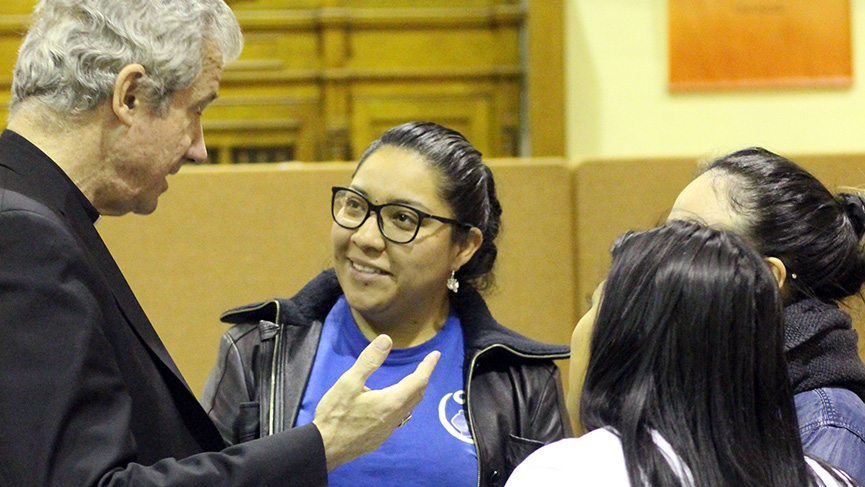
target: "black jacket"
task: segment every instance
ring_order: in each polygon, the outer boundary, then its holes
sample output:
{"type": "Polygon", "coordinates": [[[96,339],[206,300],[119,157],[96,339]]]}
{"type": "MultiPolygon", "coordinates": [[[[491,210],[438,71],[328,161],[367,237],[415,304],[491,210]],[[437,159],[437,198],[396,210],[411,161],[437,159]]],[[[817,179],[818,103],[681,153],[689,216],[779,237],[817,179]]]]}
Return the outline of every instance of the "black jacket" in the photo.
{"type": "Polygon", "coordinates": [[[186,384],[93,225],[99,214],[57,165],[28,141],[7,129],[0,137],[0,331],[5,339],[0,354],[0,464],[0,486],[30,487],[65,486],[254,486],[321,485],[327,482],[322,439],[314,427],[223,451],[225,442],[186,384]]]}
{"type": "MultiPolygon", "coordinates": [[[[221,320],[237,325],[226,332],[221,343],[217,366],[209,377],[202,400],[207,411],[229,443],[239,442],[291,428],[295,421],[316,354],[324,320],[342,293],[334,272],[330,270],[319,275],[291,299],[269,301],[226,311],[221,320]]],[[[492,317],[481,296],[466,285],[451,300],[462,325],[465,347],[464,380],[466,392],[467,418],[474,440],[480,467],[478,485],[501,486],[517,464],[540,446],[571,435],[571,427],[564,404],[559,371],[553,360],[569,357],[568,347],[547,345],[530,340],[498,324],[492,317]]]]}

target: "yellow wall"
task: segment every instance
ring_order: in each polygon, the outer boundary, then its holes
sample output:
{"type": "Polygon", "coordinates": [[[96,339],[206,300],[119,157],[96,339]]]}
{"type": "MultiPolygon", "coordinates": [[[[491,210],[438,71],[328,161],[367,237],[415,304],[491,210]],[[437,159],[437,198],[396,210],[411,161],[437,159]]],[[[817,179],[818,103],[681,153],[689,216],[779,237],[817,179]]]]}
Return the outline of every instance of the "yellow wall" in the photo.
{"type": "Polygon", "coordinates": [[[674,156],[715,155],[747,146],[760,145],[783,154],[865,152],[865,90],[858,80],[865,63],[865,0],[850,0],[854,83],[850,89],[762,90],[672,94],[667,89],[668,71],[667,0],[565,0],[567,138],[567,157],[674,156]]]}
{"type": "MultiPolygon", "coordinates": [[[[348,184],[355,163],[290,163],[286,164],[188,167],[170,180],[171,189],[160,198],[159,207],[153,215],[105,218],[96,225],[163,341],[195,393],[200,393],[207,375],[215,362],[218,339],[227,326],[219,322],[220,313],[231,307],[277,297],[290,297],[314,276],[331,265],[329,232],[332,222],[329,212],[330,186],[348,184]]],[[[503,209],[503,227],[498,241],[499,251],[496,270],[497,286],[487,299],[498,321],[535,339],[567,345],[575,317],[572,234],[572,189],[569,169],[562,159],[498,160],[492,164],[503,209]]]]}
{"type": "MultiPolygon", "coordinates": [[[[153,215],[103,219],[97,226],[141,303],[195,393],[199,393],[215,359],[219,337],[228,326],[218,322],[219,313],[231,307],[275,297],[289,297],[317,273],[330,266],[330,218],[328,210],[330,187],[348,183],[354,163],[290,163],[286,164],[188,167],[171,179],[171,190],[160,199],[159,208],[153,215]]],[[[697,167],[692,158],[596,158],[570,164],[561,159],[490,160],[504,212],[496,274],[498,287],[487,298],[493,314],[505,325],[538,340],[567,345],[574,323],[587,307],[585,299],[605,275],[610,259],[609,250],[615,238],[625,231],[649,228],[664,220],[678,192],[690,181],[697,167]]],[[[833,191],[860,177],[865,156],[829,156],[798,159],[833,191]]],[[[860,333],[865,332],[865,304],[855,298],[851,303],[860,333]]],[[[865,357],[865,340],[860,340],[860,353],[865,357]]]]}

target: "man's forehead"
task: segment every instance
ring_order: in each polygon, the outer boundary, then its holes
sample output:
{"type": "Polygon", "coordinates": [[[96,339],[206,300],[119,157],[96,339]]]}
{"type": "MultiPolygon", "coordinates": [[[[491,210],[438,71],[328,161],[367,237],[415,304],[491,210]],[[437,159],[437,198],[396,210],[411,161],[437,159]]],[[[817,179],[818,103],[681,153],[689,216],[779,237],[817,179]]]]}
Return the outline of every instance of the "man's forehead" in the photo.
{"type": "Polygon", "coordinates": [[[215,99],[218,95],[218,90],[223,68],[222,56],[217,47],[211,43],[205,43],[205,54],[202,63],[202,69],[199,78],[193,86],[193,99],[196,103],[205,104],[209,103],[215,99]]]}

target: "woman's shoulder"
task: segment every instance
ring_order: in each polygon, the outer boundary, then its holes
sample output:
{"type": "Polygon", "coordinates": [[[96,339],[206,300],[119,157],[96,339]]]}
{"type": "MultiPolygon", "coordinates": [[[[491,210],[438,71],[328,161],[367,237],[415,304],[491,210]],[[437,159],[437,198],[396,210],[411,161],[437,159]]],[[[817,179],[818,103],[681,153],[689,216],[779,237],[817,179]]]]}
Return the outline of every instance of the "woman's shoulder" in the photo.
{"type": "Polygon", "coordinates": [[[532,454],[516,468],[507,483],[507,487],[516,487],[542,485],[601,485],[615,487],[629,485],[621,443],[617,435],[608,429],[602,428],[591,431],[578,438],[568,438],[557,441],[541,448],[532,454]]]}
{"type": "Polygon", "coordinates": [[[231,324],[259,323],[261,321],[268,321],[279,324],[306,325],[315,320],[323,320],[342,294],[342,292],[333,270],[329,269],[321,273],[311,280],[291,298],[276,298],[232,308],[222,313],[220,321],[231,324]]]}
{"type": "Polygon", "coordinates": [[[857,434],[861,435],[865,434],[865,402],[854,392],[845,388],[831,387],[824,387],[798,393],[794,395],[794,400],[798,418],[800,425],[800,429],[813,429],[823,426],[834,426],[857,430],[857,434]]]}
{"type": "Polygon", "coordinates": [[[460,321],[467,349],[484,350],[491,348],[501,347],[517,353],[520,357],[536,360],[555,360],[569,358],[571,348],[567,345],[548,344],[527,337],[509,327],[504,325],[492,316],[486,302],[479,292],[471,287],[467,287],[465,292],[461,289],[459,293],[451,298],[451,303],[460,321]]]}

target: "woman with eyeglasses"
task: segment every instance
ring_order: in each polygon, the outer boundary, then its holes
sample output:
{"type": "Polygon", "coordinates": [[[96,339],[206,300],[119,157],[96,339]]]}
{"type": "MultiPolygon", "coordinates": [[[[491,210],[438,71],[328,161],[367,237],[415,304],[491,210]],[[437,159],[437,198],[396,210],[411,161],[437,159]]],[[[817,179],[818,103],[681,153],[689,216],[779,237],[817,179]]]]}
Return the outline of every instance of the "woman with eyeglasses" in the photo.
{"type": "Polygon", "coordinates": [[[572,337],[572,354],[588,353],[589,363],[581,371],[579,362],[571,361],[571,390],[579,397],[578,379],[586,377],[581,391],[579,420],[587,433],[579,438],[564,439],[539,449],[514,471],[506,487],[567,486],[606,487],[776,487],[851,486],[856,484],[846,474],[811,458],[805,459],[796,426],[796,413],[784,355],[784,327],[779,287],[763,257],[736,235],[688,221],[671,221],[661,228],[623,235],[613,246],[611,267],[606,280],[594,293],[592,307],[578,323],[572,337]]]}
{"type": "Polygon", "coordinates": [[[205,388],[202,402],[228,442],[233,444],[311,422],[320,399],[378,333],[391,336],[394,350],[366,384],[373,390],[389,386],[408,374],[433,349],[442,353],[421,403],[379,450],[330,471],[329,486],[502,486],[514,467],[538,447],[571,434],[555,359],[567,358],[568,348],[534,342],[500,325],[491,315],[480,293],[491,286],[501,212],[492,175],[479,153],[460,133],[432,123],[414,122],[389,129],[361,156],[349,186],[331,189],[333,269],[319,275],[292,298],[247,306],[224,313],[223,321],[236,324],[224,335],[216,365],[205,388]]]}

